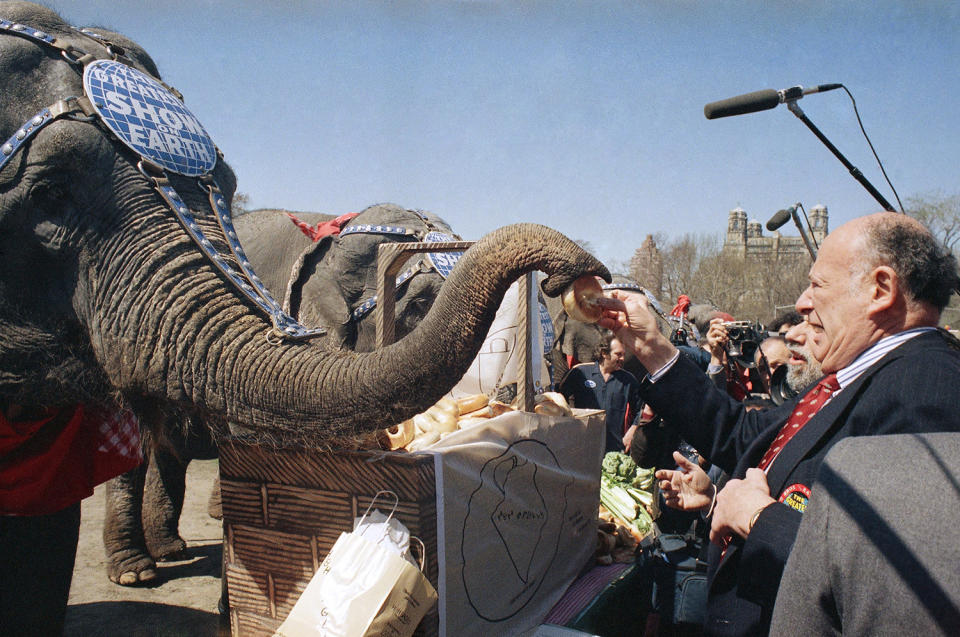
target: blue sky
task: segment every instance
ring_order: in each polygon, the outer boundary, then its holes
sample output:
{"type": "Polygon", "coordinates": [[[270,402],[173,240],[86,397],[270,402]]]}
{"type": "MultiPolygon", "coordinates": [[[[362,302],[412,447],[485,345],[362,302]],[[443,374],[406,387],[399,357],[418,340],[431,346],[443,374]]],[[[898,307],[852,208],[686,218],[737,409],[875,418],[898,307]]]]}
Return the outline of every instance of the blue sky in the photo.
{"type": "MultiPolygon", "coordinates": [[[[829,207],[831,227],[880,207],[829,151],[784,105],[759,113],[709,121],[702,115],[705,103],[756,90],[840,82],[852,91],[868,132],[900,196],[960,192],[956,101],[960,88],[960,2],[688,2],[683,0],[632,2],[382,2],[50,0],[49,4],[74,24],[111,27],[135,39],[152,54],[167,82],[177,87],[238,174],[240,191],[249,194],[251,207],[278,207],[340,214],[387,201],[440,214],[465,238],[474,239],[500,226],[519,221],[543,223],[590,244],[599,257],[613,267],[626,262],[648,233],[723,233],[729,209],[740,206],[761,222],[793,202],[829,207]]],[[[850,100],[842,90],[803,97],[799,104],[806,114],[889,201],[897,204],[859,130],[850,100]]]]}

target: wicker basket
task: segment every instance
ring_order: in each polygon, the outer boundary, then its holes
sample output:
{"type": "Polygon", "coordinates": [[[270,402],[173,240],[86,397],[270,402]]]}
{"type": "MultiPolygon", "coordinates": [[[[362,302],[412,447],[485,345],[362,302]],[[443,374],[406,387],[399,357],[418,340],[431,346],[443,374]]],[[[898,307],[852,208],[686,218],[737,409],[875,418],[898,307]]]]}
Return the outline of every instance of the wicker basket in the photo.
{"type": "MultiPolygon", "coordinates": [[[[226,440],[220,447],[220,468],[225,537],[225,556],[232,634],[237,636],[272,635],[292,608],[341,533],[352,531],[354,518],[362,515],[378,490],[394,491],[400,500],[395,516],[426,545],[425,576],[437,587],[437,535],[434,461],[431,456],[400,453],[352,452],[327,453],[307,450],[275,449],[226,440]]],[[[439,623],[436,606],[424,618],[414,635],[437,636],[439,623]]]]}
{"type": "MultiPolygon", "coordinates": [[[[433,456],[420,454],[372,452],[325,452],[303,449],[280,449],[230,440],[220,441],[221,494],[225,540],[225,573],[229,599],[232,634],[236,637],[272,635],[285,619],[341,533],[352,531],[354,518],[361,516],[379,490],[394,491],[400,500],[395,515],[426,546],[425,576],[439,591],[436,486],[433,456]]],[[[405,258],[417,252],[447,252],[467,249],[473,242],[389,243],[380,246],[378,266],[379,304],[377,309],[378,347],[392,342],[393,298],[384,291],[394,289],[397,270],[405,258]]],[[[524,370],[525,382],[517,389],[520,409],[532,408],[533,400],[530,342],[524,338],[518,351],[519,369],[524,370]]],[[[520,332],[525,334],[532,315],[528,297],[534,278],[531,273],[521,278],[520,332]]],[[[436,604],[418,625],[415,636],[439,635],[439,618],[436,604]]]]}

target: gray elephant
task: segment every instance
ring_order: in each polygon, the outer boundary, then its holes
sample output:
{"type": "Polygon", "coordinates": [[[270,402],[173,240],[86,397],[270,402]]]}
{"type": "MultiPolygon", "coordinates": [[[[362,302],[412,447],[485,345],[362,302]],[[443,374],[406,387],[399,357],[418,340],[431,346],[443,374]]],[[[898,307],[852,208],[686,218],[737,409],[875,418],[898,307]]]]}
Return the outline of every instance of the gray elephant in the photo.
{"type": "MultiPolygon", "coordinates": [[[[434,240],[459,240],[446,222],[429,212],[411,210],[392,204],[378,204],[364,209],[360,214],[338,217],[316,213],[295,213],[295,219],[309,227],[302,230],[284,210],[256,210],[236,217],[235,229],[250,261],[268,289],[283,300],[289,312],[307,326],[329,326],[340,347],[357,351],[371,351],[375,344],[375,316],[370,302],[376,288],[378,246],[385,242],[407,241],[424,237],[434,240]],[[327,225],[328,233],[316,239],[305,234],[327,225]],[[390,232],[357,232],[367,226],[389,228],[390,232]]],[[[156,561],[184,559],[186,543],[179,534],[179,520],[183,506],[186,473],[190,460],[216,457],[216,448],[204,423],[183,414],[171,413],[163,438],[144,437],[144,464],[108,483],[106,491],[107,512],[103,534],[109,579],[123,586],[148,582],[156,578],[156,561]]],[[[395,336],[401,339],[426,316],[445,278],[427,255],[409,259],[402,269],[410,274],[397,287],[395,301],[395,336]]],[[[219,488],[215,483],[209,507],[213,516],[219,508],[219,488]]]]}
{"type": "MultiPolygon", "coordinates": [[[[99,104],[71,98],[105,90],[106,76],[160,78],[152,59],[134,42],[110,31],[77,31],[49,9],[29,2],[3,2],[0,35],[0,139],[9,140],[0,146],[0,391],[5,420],[16,417],[14,407],[36,410],[80,404],[113,404],[119,397],[141,414],[140,427],[159,437],[169,422],[163,415],[178,412],[203,421],[218,436],[248,436],[281,444],[349,446],[361,435],[411,417],[441,398],[475,358],[509,283],[528,271],[544,271],[543,292],[554,297],[581,275],[610,276],[603,265],[564,236],[539,224],[516,224],[491,232],[465,253],[442,288],[427,316],[404,339],[369,353],[341,349],[335,333],[308,339],[277,339],[278,335],[310,335],[254,293],[260,279],[236,273],[244,260],[224,253],[233,240],[228,210],[236,179],[203,130],[187,117],[175,94],[154,81],[149,91],[162,100],[163,125],[145,115],[139,125],[152,127],[146,142],[178,134],[172,165],[155,157],[149,144],[135,144],[102,112],[114,98],[129,107],[127,87],[117,83],[99,104]]],[[[18,551],[4,555],[2,612],[32,612],[31,619],[49,627],[65,610],[73,553],[61,555],[57,574],[35,567],[48,542],[22,533],[18,551]]],[[[53,535],[61,545],[76,547],[79,506],[53,535]]]]}

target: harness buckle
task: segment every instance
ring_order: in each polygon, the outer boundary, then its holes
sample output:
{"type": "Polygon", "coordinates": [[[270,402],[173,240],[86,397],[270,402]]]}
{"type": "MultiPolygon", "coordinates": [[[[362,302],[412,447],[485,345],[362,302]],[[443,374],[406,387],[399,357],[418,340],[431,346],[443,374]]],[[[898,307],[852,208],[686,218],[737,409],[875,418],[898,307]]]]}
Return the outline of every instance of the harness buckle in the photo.
{"type": "Polygon", "coordinates": [[[67,45],[61,49],[61,55],[63,59],[72,64],[77,66],[84,67],[97,59],[94,55],[85,52],[71,45],[67,45]]]}
{"type": "Polygon", "coordinates": [[[166,181],[166,176],[162,168],[142,158],[137,164],[138,171],[150,180],[156,180],[161,179],[166,181]]]}
{"type": "Polygon", "coordinates": [[[50,107],[51,116],[55,119],[64,116],[69,116],[69,118],[75,121],[89,122],[97,119],[95,111],[89,99],[84,96],[80,97],[72,96],[58,101],[50,107]]]}
{"type": "Polygon", "coordinates": [[[197,184],[199,189],[209,195],[217,194],[221,194],[221,191],[212,174],[208,173],[198,176],[197,178],[197,184]]]}

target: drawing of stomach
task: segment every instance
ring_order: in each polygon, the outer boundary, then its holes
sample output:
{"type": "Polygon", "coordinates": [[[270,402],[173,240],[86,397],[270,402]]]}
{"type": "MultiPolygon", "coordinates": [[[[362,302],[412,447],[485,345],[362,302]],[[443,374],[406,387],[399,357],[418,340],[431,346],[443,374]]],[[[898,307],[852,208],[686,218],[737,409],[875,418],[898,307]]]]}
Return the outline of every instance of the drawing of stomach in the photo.
{"type": "Polygon", "coordinates": [[[566,491],[573,481],[563,470],[556,457],[544,443],[530,439],[513,442],[501,455],[486,462],[480,472],[480,483],[469,499],[461,538],[462,576],[468,600],[479,616],[489,621],[501,621],[509,618],[522,609],[536,593],[557,554],[566,506],[566,491]]]}

